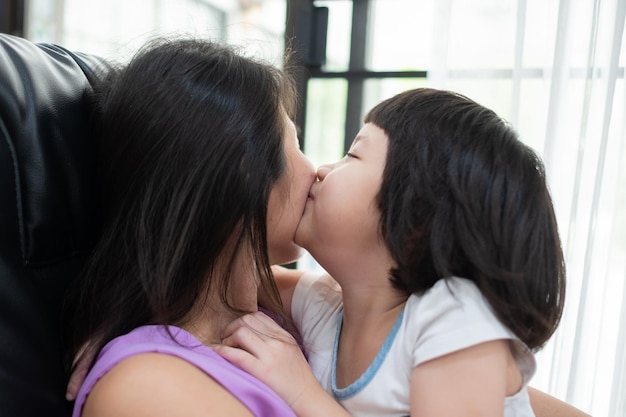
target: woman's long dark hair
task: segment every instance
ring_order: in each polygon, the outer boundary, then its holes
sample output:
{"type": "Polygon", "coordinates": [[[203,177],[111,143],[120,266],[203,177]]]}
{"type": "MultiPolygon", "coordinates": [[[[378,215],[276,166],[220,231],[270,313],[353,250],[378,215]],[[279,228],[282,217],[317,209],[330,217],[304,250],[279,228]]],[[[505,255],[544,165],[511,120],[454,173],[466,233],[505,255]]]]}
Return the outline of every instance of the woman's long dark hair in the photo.
{"type": "Polygon", "coordinates": [[[565,270],[561,245],[552,203],[541,159],[519,140],[515,131],[492,111],[459,94],[431,89],[418,89],[405,92],[380,103],[369,112],[365,120],[382,128],[389,137],[388,153],[378,203],[382,214],[381,225],[383,236],[397,265],[391,272],[393,286],[409,293],[423,293],[442,277],[456,276],[472,279],[481,290],[501,321],[532,349],[539,349],[553,333],[559,323],[563,308],[565,287],[565,270]]]}
{"type": "Polygon", "coordinates": [[[66,355],[70,361],[87,341],[95,352],[113,338],[144,324],[175,324],[186,316],[200,297],[206,297],[207,285],[219,293],[224,303],[234,311],[227,299],[230,268],[238,250],[248,250],[254,259],[260,286],[268,289],[273,310],[280,307],[280,299],[270,272],[266,234],[267,204],[272,187],[286,169],[283,147],[285,120],[292,110],[294,97],[291,82],[282,72],[269,65],[247,58],[228,47],[207,41],[185,39],[169,41],[154,41],[140,51],[127,66],[112,72],[95,90],[94,99],[99,129],[99,155],[103,218],[102,235],[84,273],[72,287],[66,303],[65,318],[69,348],[66,355]],[[227,272],[213,269],[225,260],[227,272]],[[231,252],[225,252],[228,242],[231,252]]]}

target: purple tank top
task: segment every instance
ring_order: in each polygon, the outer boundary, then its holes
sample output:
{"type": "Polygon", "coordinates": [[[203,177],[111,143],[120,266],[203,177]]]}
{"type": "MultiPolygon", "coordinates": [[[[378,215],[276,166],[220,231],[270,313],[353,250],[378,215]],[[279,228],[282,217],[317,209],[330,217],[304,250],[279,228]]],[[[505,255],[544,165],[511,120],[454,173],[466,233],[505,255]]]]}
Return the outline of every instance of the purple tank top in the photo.
{"type": "Polygon", "coordinates": [[[266,385],[254,377],[231,364],[199,341],[190,333],[180,328],[173,326],[168,326],[170,332],[177,340],[172,340],[165,327],[154,325],[140,326],[127,334],[116,338],[110,342],[103,348],[82,385],[78,393],[74,406],[73,417],[80,417],[87,396],[97,381],[118,363],[127,358],[137,354],[152,352],[168,354],[181,358],[201,369],[231,393],[257,417],[295,417],[294,413],[284,401],[266,385]]]}

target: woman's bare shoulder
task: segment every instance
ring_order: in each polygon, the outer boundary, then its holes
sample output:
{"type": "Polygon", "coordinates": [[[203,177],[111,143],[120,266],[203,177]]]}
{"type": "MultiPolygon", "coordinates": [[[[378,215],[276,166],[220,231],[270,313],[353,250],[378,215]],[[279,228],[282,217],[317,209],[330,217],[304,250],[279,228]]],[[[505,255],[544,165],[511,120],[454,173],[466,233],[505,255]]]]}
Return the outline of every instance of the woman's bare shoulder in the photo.
{"type": "Polygon", "coordinates": [[[190,363],[175,356],[156,353],[146,353],[133,356],[117,364],[99,380],[87,398],[82,415],[84,417],[120,417],[146,415],[157,417],[164,416],[220,416],[227,415],[231,416],[252,417],[251,412],[231,394],[212,378],[190,363]]]}

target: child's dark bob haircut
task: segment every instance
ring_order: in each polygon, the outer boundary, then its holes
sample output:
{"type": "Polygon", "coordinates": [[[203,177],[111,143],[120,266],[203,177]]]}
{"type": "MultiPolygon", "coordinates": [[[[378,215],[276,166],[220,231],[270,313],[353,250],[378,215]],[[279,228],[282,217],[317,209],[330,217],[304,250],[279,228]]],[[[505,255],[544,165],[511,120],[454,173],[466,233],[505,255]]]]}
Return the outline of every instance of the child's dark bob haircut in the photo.
{"type": "Polygon", "coordinates": [[[389,138],[388,153],[378,203],[381,214],[381,232],[397,265],[391,272],[393,285],[408,293],[423,293],[440,279],[452,276],[468,278],[477,284],[501,321],[532,349],[538,349],[548,340],[558,325],[563,309],[565,286],[565,266],[554,211],[541,160],[531,149],[520,141],[514,129],[492,111],[459,94],[431,89],[416,89],[399,94],[379,104],[367,114],[365,121],[383,129],[389,138]]]}

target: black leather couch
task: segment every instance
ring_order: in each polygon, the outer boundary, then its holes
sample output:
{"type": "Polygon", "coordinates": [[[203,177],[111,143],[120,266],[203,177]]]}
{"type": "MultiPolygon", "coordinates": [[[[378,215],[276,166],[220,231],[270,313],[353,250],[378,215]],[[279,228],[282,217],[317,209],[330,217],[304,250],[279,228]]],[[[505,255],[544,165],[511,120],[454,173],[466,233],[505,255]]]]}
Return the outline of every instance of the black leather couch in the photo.
{"type": "Polygon", "coordinates": [[[55,45],[33,43],[21,38],[0,33],[0,416],[70,416],[72,405],[65,400],[65,380],[62,363],[60,312],[64,290],[69,282],[77,275],[93,243],[97,224],[94,179],[94,152],[90,133],[89,118],[84,96],[106,63],[97,57],[72,52],[55,45]]]}

